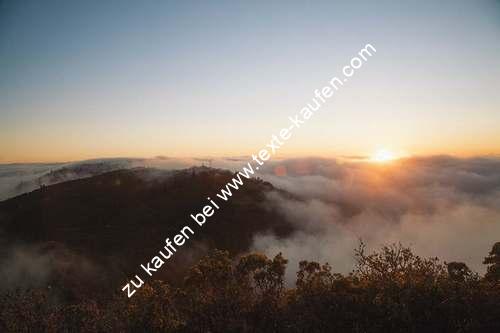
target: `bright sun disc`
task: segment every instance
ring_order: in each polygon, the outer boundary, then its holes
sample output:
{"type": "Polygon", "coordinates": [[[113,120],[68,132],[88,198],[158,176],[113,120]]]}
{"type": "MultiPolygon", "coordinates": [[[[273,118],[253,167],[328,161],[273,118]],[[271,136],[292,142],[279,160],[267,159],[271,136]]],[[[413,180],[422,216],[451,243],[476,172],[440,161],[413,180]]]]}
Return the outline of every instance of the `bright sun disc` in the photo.
{"type": "Polygon", "coordinates": [[[395,155],[390,151],[386,149],[378,149],[374,154],[371,159],[372,161],[380,163],[391,161],[396,159],[395,155]]]}

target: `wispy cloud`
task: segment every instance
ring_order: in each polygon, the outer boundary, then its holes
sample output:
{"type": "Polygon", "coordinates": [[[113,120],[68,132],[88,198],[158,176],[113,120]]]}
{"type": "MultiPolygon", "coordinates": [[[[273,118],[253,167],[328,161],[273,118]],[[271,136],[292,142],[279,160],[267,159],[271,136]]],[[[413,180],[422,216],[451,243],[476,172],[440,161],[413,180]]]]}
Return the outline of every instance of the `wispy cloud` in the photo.
{"type": "MultiPolygon", "coordinates": [[[[255,236],[254,249],[266,252],[271,255],[281,251],[292,261],[291,268],[300,260],[307,259],[330,262],[336,270],[346,272],[352,269],[354,248],[361,237],[370,247],[377,247],[383,244],[400,241],[413,247],[419,255],[436,256],[448,261],[464,261],[474,269],[483,273],[482,260],[495,241],[500,241],[500,160],[487,158],[460,159],[444,156],[403,160],[393,165],[375,165],[367,163],[340,163],[336,160],[320,159],[298,159],[282,161],[268,167],[264,178],[276,186],[294,194],[295,198],[285,197],[276,193],[269,195],[269,204],[276,208],[297,228],[297,232],[287,239],[280,239],[271,234],[255,236]]],[[[291,279],[294,272],[289,271],[291,279]]]]}

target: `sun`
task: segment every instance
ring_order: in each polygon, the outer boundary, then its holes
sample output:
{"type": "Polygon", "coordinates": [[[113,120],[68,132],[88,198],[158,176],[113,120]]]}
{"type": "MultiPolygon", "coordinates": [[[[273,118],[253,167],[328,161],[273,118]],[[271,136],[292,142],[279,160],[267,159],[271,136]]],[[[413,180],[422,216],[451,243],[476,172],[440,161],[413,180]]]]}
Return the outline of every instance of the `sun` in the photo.
{"type": "Polygon", "coordinates": [[[396,159],[398,159],[397,158],[394,153],[387,149],[379,149],[371,156],[371,161],[379,163],[384,163],[392,161],[396,159]]]}

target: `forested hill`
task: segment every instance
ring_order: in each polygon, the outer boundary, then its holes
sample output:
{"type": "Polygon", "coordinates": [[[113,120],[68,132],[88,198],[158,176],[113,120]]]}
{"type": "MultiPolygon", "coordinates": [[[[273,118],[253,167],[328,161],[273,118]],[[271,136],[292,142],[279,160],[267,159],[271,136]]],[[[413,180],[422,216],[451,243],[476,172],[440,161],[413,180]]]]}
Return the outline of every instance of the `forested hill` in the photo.
{"type": "MultiPolygon", "coordinates": [[[[228,171],[202,167],[175,171],[168,171],[144,168],[114,171],[96,176],[47,186],[0,203],[0,227],[4,244],[2,259],[12,261],[13,252],[22,250],[24,255],[37,262],[39,256],[51,265],[43,281],[60,278],[63,270],[64,280],[71,284],[77,279],[79,288],[90,280],[95,284],[118,288],[127,276],[136,272],[140,264],[146,262],[164,246],[166,238],[174,236],[185,225],[195,226],[189,215],[199,213],[207,202],[207,196],[214,196],[234,175],[228,171]]],[[[265,205],[265,194],[276,189],[270,184],[257,179],[251,179],[227,202],[221,205],[221,209],[200,228],[189,242],[157,276],[173,280],[189,265],[211,248],[225,249],[236,255],[249,249],[254,235],[260,232],[271,231],[278,235],[287,235],[293,230],[276,212],[265,205]]]]}

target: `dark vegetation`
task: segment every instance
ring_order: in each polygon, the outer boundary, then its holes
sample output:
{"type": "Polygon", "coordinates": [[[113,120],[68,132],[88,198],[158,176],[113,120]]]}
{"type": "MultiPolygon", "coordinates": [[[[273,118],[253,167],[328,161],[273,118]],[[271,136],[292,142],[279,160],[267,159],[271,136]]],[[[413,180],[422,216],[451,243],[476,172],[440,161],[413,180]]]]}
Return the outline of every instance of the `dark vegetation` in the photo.
{"type": "Polygon", "coordinates": [[[60,303],[50,297],[50,290],[42,289],[2,294],[0,301],[0,330],[8,332],[288,332],[500,332],[500,278],[498,269],[500,264],[500,243],[496,243],[485,261],[488,265],[488,274],[483,278],[470,271],[465,264],[456,262],[443,265],[436,258],[426,259],[414,255],[409,248],[398,245],[384,246],[379,252],[367,254],[362,243],[356,251],[358,267],[348,276],[334,273],[330,266],[306,261],[301,262],[294,288],[285,288],[284,275],[287,261],[280,253],[272,259],[260,254],[248,254],[232,259],[226,251],[214,251],[191,268],[180,286],[174,287],[163,281],[152,281],[130,299],[118,294],[104,301],[85,298],[75,302],[60,303]]]}
{"type": "Polygon", "coordinates": [[[284,237],[294,230],[280,216],[265,204],[265,193],[276,190],[272,185],[257,179],[248,182],[230,203],[226,204],[170,263],[130,299],[119,288],[162,246],[165,238],[174,234],[188,222],[189,214],[199,211],[206,201],[205,194],[213,195],[233,176],[230,172],[205,168],[168,172],[151,169],[122,170],[41,188],[35,191],[0,203],[0,255],[2,276],[0,295],[0,332],[500,332],[500,243],[495,244],[484,260],[487,270],[484,278],[473,272],[462,262],[442,263],[436,258],[420,258],[400,244],[387,246],[374,253],[367,253],[363,243],[356,251],[357,265],[350,275],[339,274],[327,264],[301,261],[294,285],[286,285],[284,279],[287,260],[280,254],[272,258],[248,252],[254,234],[267,231],[284,237]],[[25,284],[26,268],[20,261],[32,265],[39,258],[45,258],[38,267],[48,267],[47,275],[28,277],[32,284],[25,284]]]}
{"type": "Polygon", "coordinates": [[[66,297],[101,296],[117,289],[117,285],[124,284],[138,272],[140,263],[145,263],[165,245],[165,238],[175,236],[184,225],[190,225],[196,233],[189,241],[189,247],[184,248],[165,264],[158,277],[173,283],[180,281],[186,270],[211,248],[224,248],[234,255],[248,250],[256,233],[270,231],[283,237],[293,230],[282,216],[266,206],[265,194],[274,189],[272,185],[257,179],[246,180],[244,187],[234,195],[231,201],[221,205],[221,209],[200,229],[195,229],[196,223],[190,219],[190,214],[198,214],[207,202],[207,195],[214,196],[233,176],[232,172],[202,167],[176,171],[167,171],[143,168],[114,171],[91,177],[43,187],[37,190],[0,203],[0,257],[10,256],[9,249],[23,248],[22,256],[43,256],[49,261],[51,273],[38,284],[60,288],[66,297]]]}

